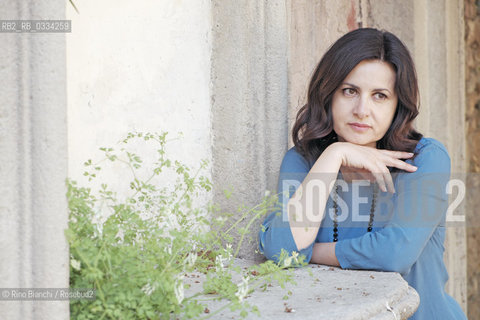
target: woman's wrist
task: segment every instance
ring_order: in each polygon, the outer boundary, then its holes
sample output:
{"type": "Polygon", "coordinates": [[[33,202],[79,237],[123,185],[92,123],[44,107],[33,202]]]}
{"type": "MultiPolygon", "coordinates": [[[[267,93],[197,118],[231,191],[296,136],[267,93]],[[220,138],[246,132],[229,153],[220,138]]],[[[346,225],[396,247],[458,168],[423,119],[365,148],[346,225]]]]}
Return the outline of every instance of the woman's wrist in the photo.
{"type": "Polygon", "coordinates": [[[336,244],[335,242],[330,242],[328,243],[315,243],[313,248],[311,262],[324,265],[337,266],[341,266],[335,254],[335,250],[336,244]]]}
{"type": "Polygon", "coordinates": [[[327,158],[329,161],[334,163],[338,165],[338,168],[340,168],[342,164],[343,160],[343,156],[344,142],[336,142],[331,144],[323,151],[322,156],[327,158]]]}

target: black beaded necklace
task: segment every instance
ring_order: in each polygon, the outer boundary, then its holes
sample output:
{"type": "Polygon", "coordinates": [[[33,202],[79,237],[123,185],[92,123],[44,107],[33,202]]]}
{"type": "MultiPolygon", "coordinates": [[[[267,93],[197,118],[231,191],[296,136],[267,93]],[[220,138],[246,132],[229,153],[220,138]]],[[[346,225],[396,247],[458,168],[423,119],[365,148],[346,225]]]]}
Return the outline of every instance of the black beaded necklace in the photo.
{"type": "MultiPolygon", "coordinates": [[[[334,212],[333,225],[333,242],[337,242],[338,240],[338,224],[337,220],[338,214],[338,205],[337,203],[338,199],[338,195],[339,185],[335,183],[335,189],[333,203],[334,212]]],[[[371,206],[370,210],[369,221],[367,229],[367,232],[371,232],[372,230],[373,223],[374,219],[374,215],[376,204],[376,199],[378,191],[377,186],[377,184],[374,184],[374,189],[373,193],[371,206]]]]}

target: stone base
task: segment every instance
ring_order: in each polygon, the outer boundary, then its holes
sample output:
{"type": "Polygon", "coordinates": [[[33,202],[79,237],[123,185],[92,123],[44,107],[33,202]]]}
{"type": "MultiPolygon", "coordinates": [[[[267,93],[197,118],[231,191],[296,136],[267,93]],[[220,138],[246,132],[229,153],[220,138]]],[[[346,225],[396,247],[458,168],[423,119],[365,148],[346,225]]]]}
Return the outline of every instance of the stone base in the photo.
{"type": "MultiPolygon", "coordinates": [[[[247,301],[260,309],[261,319],[339,319],[348,320],[373,319],[377,320],[390,319],[407,319],[416,311],[420,300],[417,293],[398,273],[348,270],[319,265],[311,265],[294,270],[294,278],[296,285],[289,283],[284,290],[279,285],[273,285],[263,292],[258,290],[246,297],[247,301]],[[288,296],[288,290],[293,294],[288,296]],[[289,299],[283,299],[286,295],[289,299]]],[[[185,278],[185,283],[191,284],[185,295],[187,297],[202,290],[202,281],[206,276],[200,273],[200,279],[190,274],[185,278]]],[[[213,316],[214,319],[240,319],[238,312],[231,312],[228,308],[213,316]]],[[[209,301],[208,306],[210,313],[214,312],[226,304],[226,301],[209,301]]],[[[239,259],[234,263],[242,268],[252,265],[253,261],[239,259]]],[[[256,314],[249,314],[248,319],[257,319],[256,314]]]]}

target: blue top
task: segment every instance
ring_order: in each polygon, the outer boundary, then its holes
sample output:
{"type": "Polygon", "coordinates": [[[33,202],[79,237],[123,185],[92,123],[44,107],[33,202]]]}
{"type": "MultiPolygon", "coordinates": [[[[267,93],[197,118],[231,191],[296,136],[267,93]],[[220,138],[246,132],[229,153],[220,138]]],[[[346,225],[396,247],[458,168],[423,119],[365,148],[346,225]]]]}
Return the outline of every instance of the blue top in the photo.
{"type": "MultiPolygon", "coordinates": [[[[446,185],[450,177],[450,158],[444,146],[439,142],[430,138],[422,138],[416,146],[414,159],[405,161],[419,167],[413,174],[403,171],[393,176],[396,193],[392,194],[378,191],[372,232],[367,232],[373,189],[373,185],[367,181],[339,182],[338,201],[338,241],[336,245],[335,253],[341,267],[345,269],[362,269],[398,272],[420,295],[420,304],[416,312],[410,319],[420,320],[443,319],[466,319],[465,315],[455,300],[445,292],[445,285],[449,277],[443,261],[446,211],[448,206],[448,195],[446,191],[446,185]]],[[[311,260],[313,244],[302,250],[298,250],[291,232],[285,205],[305,178],[313,165],[297,152],[295,148],[291,148],[286,154],[281,165],[278,187],[279,197],[279,204],[276,210],[268,215],[259,234],[259,249],[268,259],[277,260],[282,248],[289,252],[296,251],[306,256],[306,262],[311,260]]],[[[333,207],[332,192],[326,204],[326,212],[314,242],[333,242],[333,207]]]]}

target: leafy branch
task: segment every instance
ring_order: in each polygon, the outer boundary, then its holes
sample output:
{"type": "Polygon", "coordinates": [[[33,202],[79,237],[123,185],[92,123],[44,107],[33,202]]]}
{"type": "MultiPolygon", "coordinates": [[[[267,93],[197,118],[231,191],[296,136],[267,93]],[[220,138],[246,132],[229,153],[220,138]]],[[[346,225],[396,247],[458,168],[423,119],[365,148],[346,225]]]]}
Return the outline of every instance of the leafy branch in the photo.
{"type": "Polygon", "coordinates": [[[251,227],[275,207],[277,196],[267,196],[256,206],[246,209],[236,221],[230,214],[220,211],[215,204],[205,203],[205,195],[212,190],[212,184],[204,174],[209,163],[203,160],[195,171],[179,161],[168,159],[167,154],[167,133],[129,133],[126,138],[119,142],[120,148],[100,148],[105,157],[98,161],[86,160],[84,175],[91,187],[80,187],[77,182],[68,179],[69,228],[65,231],[70,247],[70,287],[75,288],[95,288],[99,299],[91,300],[71,300],[72,319],[120,319],[197,318],[202,315],[209,301],[226,299],[228,303],[204,317],[209,318],[226,308],[240,313],[243,318],[250,312],[258,313],[258,308],[244,300],[254,290],[265,289],[267,283],[276,282],[282,286],[293,278],[287,267],[305,264],[302,257],[282,251],[278,264],[270,261],[241,270],[235,266],[234,260],[245,237],[251,227]],[[105,181],[99,181],[108,164],[114,162],[124,166],[126,172],[114,172],[121,176],[129,191],[121,197],[105,181]],[[202,292],[185,297],[184,275],[188,272],[197,272],[206,274],[202,292]],[[148,154],[157,156],[149,166],[132,149],[139,146],[150,146],[148,154]],[[234,253],[230,232],[238,229],[241,237],[234,253]],[[239,222],[248,219],[245,227],[239,229],[239,222]],[[238,277],[242,279],[239,284],[232,280],[238,277]],[[98,185],[98,191],[91,190],[98,185]]]}

